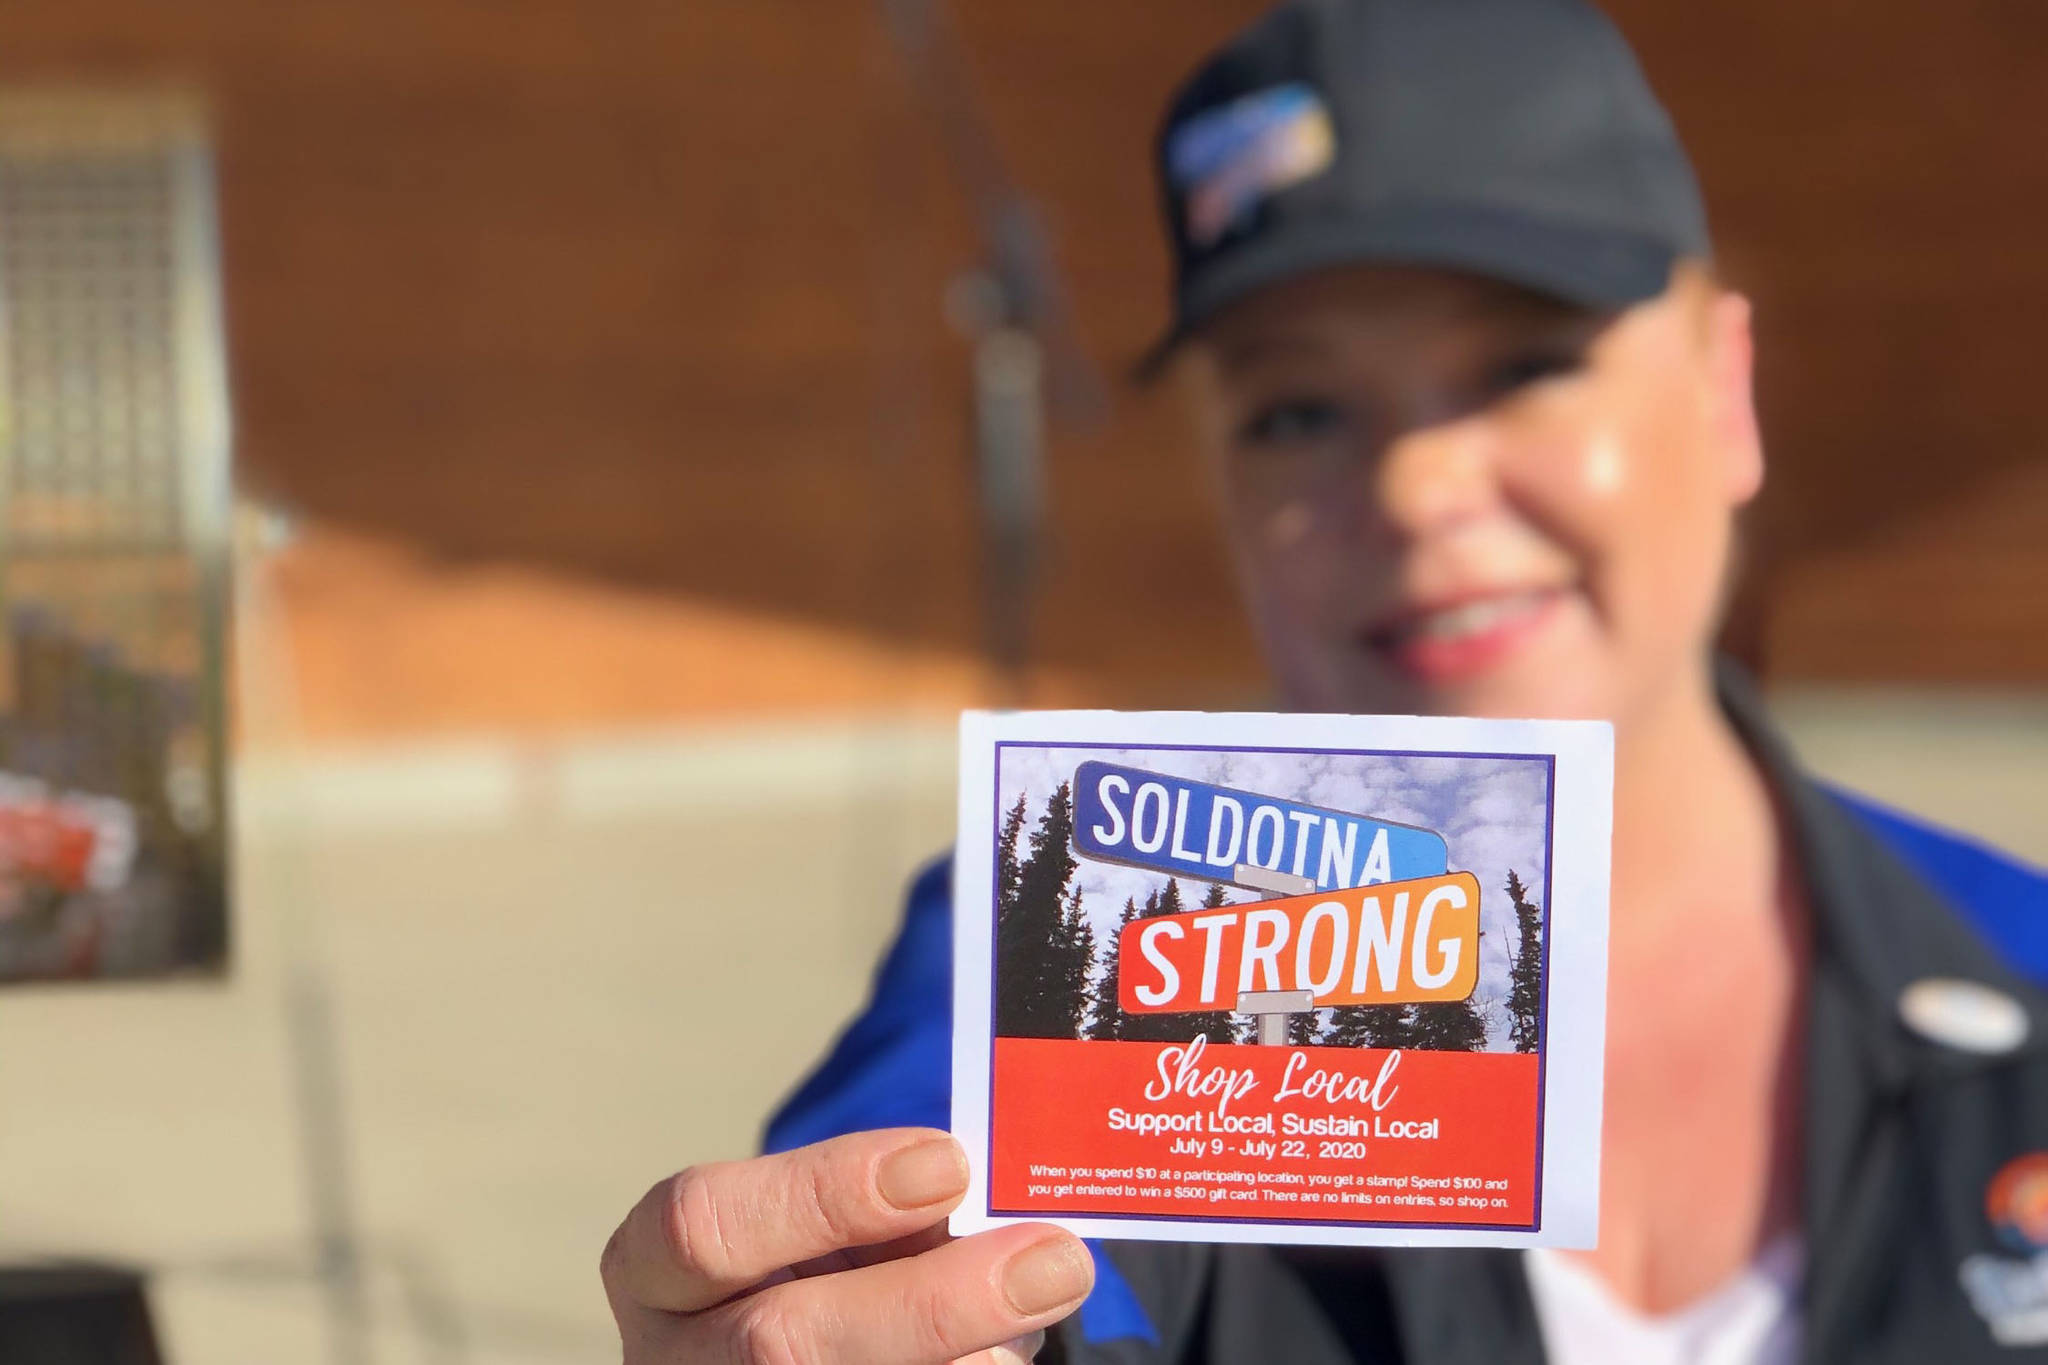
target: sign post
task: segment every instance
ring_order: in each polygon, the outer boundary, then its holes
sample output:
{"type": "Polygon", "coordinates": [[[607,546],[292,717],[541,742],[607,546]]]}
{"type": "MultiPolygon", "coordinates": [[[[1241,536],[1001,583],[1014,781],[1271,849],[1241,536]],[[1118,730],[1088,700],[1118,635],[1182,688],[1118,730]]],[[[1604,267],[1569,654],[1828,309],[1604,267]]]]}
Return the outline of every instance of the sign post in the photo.
{"type": "Polygon", "coordinates": [[[1278,896],[1290,896],[1308,894],[1318,890],[1314,880],[1308,877],[1297,877],[1289,873],[1264,868],[1254,864],[1238,864],[1230,880],[1236,884],[1251,889],[1262,890],[1278,896]]]}
{"type": "Polygon", "coordinates": [[[1251,991],[1239,992],[1234,1012],[1254,1016],[1256,1031],[1255,1040],[1260,1046],[1285,1046],[1288,1041],[1289,1021],[1292,1015],[1311,1011],[1314,1007],[1312,991],[1302,990],[1251,991]]]}

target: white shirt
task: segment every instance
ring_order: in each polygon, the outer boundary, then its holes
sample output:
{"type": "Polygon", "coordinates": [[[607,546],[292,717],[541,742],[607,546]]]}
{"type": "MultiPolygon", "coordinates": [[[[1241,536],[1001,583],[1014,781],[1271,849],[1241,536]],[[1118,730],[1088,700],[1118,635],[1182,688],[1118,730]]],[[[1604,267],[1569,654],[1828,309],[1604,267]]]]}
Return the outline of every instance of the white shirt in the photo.
{"type": "Polygon", "coordinates": [[[1788,1234],[1769,1245],[1750,1266],[1716,1290],[1673,1314],[1644,1315],[1617,1299],[1600,1279],[1581,1265],[1544,1249],[1531,1250],[1524,1261],[1545,1350],[1551,1365],[1794,1365],[1802,1336],[1798,1297],[1804,1266],[1804,1246],[1797,1234],[1788,1234]]]}

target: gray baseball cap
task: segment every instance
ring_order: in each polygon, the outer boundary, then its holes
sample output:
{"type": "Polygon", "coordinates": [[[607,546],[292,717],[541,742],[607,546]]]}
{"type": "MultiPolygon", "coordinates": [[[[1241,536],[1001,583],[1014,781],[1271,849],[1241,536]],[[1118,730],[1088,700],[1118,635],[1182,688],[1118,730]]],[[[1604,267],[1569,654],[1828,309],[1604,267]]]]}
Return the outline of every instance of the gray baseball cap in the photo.
{"type": "Polygon", "coordinates": [[[1711,245],[1696,179],[1675,132],[1621,35],[1603,14],[1581,0],[1295,0],[1269,13],[1208,59],[1175,95],[1157,139],[1157,167],[1174,261],[1174,321],[1144,362],[1151,371],[1204,322],[1253,291],[1313,270],[1360,262],[1437,266],[1485,275],[1592,308],[1622,308],[1662,293],[1678,258],[1707,258],[1711,245]]]}

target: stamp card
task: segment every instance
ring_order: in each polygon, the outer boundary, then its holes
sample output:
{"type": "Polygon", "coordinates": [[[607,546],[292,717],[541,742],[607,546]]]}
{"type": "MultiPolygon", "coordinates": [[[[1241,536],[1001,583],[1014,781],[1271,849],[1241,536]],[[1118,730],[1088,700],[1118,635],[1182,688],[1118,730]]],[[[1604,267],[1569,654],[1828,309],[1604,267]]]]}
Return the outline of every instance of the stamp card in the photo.
{"type": "Polygon", "coordinates": [[[959,1234],[1016,1221],[1050,1221],[1101,1238],[1374,1245],[1592,1246],[1597,1220],[1612,782],[1612,732],[1605,723],[1398,717],[1073,711],[965,714],[962,721],[959,839],[955,852],[954,1130],[969,1152],[973,1183],[950,1225],[959,1234]]]}

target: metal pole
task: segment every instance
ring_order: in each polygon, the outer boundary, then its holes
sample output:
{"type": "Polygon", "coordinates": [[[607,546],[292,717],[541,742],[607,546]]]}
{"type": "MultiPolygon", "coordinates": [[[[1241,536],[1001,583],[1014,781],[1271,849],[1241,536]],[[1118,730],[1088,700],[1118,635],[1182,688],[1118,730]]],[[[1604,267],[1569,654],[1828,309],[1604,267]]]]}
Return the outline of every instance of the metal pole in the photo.
{"type": "Polygon", "coordinates": [[[929,112],[955,178],[974,203],[982,238],[983,267],[955,282],[948,292],[948,311],[975,346],[973,390],[976,459],[986,557],[986,648],[1009,703],[1021,703],[1031,653],[1030,616],[1044,535],[1044,431],[1048,417],[1074,425],[1092,425],[1107,407],[1103,387],[1075,336],[1061,283],[1039,218],[1007,170],[943,0],[879,0],[888,31],[929,112]]]}
{"type": "Polygon", "coordinates": [[[976,450],[984,529],[988,538],[987,573],[987,647],[1000,676],[1012,694],[1020,698],[1030,658],[1030,615],[1044,505],[1043,468],[1042,362],[1038,341],[1029,331],[1007,325],[991,327],[977,338],[974,371],[976,450]]]}
{"type": "Polygon", "coordinates": [[[1254,1016],[1256,1043],[1267,1046],[1287,1046],[1289,1020],[1295,1014],[1311,1012],[1314,1008],[1312,991],[1301,990],[1241,992],[1237,998],[1235,1012],[1254,1016]]]}

